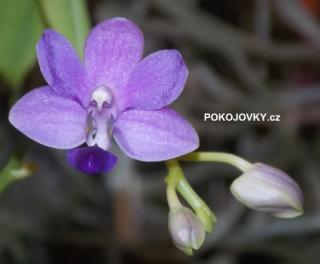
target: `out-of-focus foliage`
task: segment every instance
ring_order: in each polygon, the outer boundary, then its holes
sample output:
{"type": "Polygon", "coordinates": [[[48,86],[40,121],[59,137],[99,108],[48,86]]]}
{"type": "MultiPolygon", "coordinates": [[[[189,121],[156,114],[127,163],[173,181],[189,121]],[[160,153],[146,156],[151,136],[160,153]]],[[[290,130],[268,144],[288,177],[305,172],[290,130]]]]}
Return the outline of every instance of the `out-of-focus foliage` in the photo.
{"type": "MultiPolygon", "coordinates": [[[[50,27],[61,33],[72,42],[81,55],[84,42],[89,30],[89,18],[86,6],[85,1],[81,0],[58,0],[54,1],[44,0],[0,0],[0,74],[4,81],[13,89],[17,91],[23,87],[21,85],[30,68],[34,65],[36,59],[35,48],[36,44],[41,36],[42,31],[46,27],[50,27]]],[[[12,182],[20,177],[14,174],[12,169],[18,169],[21,165],[18,160],[12,158],[8,164],[2,171],[0,175],[0,193],[12,182]]],[[[31,173],[26,173],[26,177],[31,173]]]]}
{"type": "Polygon", "coordinates": [[[12,87],[18,87],[30,68],[33,64],[35,60],[35,46],[42,32],[43,26],[36,4],[34,0],[0,0],[0,73],[3,79],[12,87]]]}
{"type": "Polygon", "coordinates": [[[9,161],[7,165],[0,171],[0,193],[3,192],[6,187],[12,183],[20,179],[22,179],[32,174],[32,173],[35,169],[34,165],[24,164],[22,163],[17,159],[13,157],[9,161]]]}
{"type": "Polygon", "coordinates": [[[83,46],[85,40],[89,30],[89,20],[87,11],[85,1],[81,0],[40,0],[41,5],[49,26],[53,28],[61,33],[68,38],[77,50],[79,54],[82,54],[83,46]]]}
{"type": "Polygon", "coordinates": [[[0,0],[0,76],[13,88],[18,89],[23,81],[26,75],[35,62],[35,46],[40,37],[44,27],[49,27],[58,31],[68,38],[76,48],[79,54],[82,54],[83,44],[89,30],[89,18],[86,6],[85,1],[81,0],[57,0],[53,1],[49,0],[0,0]]]}

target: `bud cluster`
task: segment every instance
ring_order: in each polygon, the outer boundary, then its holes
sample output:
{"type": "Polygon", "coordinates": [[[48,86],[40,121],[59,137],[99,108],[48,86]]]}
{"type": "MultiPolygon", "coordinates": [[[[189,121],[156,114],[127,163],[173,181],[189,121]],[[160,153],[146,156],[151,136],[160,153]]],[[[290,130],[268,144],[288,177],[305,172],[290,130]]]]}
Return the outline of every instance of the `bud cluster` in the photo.
{"type": "MultiPolygon", "coordinates": [[[[274,167],[260,163],[253,164],[239,157],[229,153],[209,152],[195,152],[181,158],[184,161],[212,161],[230,164],[240,169],[243,173],[233,181],[230,187],[231,192],[236,199],[251,209],[270,213],[276,217],[285,218],[291,218],[299,216],[303,214],[303,194],[298,184],[286,173],[274,167]]],[[[199,250],[205,239],[206,232],[211,232],[216,222],[216,218],[214,214],[204,201],[195,192],[187,181],[177,160],[172,160],[168,162],[169,174],[167,178],[167,196],[170,209],[169,216],[169,230],[174,243],[177,247],[188,255],[192,255],[194,250],[199,250]],[[185,207],[181,204],[177,195],[176,189],[188,204],[190,208],[185,207]]]]}

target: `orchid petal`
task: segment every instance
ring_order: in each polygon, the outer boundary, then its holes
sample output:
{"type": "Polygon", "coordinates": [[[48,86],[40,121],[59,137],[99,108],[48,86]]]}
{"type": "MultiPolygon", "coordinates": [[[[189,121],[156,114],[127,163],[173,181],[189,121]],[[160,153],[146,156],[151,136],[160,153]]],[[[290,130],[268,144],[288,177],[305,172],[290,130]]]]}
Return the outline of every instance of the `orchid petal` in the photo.
{"type": "Polygon", "coordinates": [[[124,18],[114,18],[99,24],[93,28],[86,42],[84,55],[85,67],[89,77],[96,87],[104,85],[114,90],[115,88],[123,86],[127,81],[132,71],[141,58],[143,50],[143,35],[139,28],[132,22],[124,18]]]}
{"type": "Polygon", "coordinates": [[[183,155],[192,151],[198,147],[199,143],[198,135],[192,126],[176,112],[165,107],[164,109],[152,111],[136,110],[129,110],[121,114],[114,125],[114,135],[115,139],[124,152],[130,157],[138,160],[147,161],[160,161],[174,158],[183,155]]]}
{"type": "Polygon", "coordinates": [[[89,173],[90,174],[108,172],[113,169],[116,163],[117,159],[114,155],[109,152],[105,151],[98,147],[95,146],[91,147],[86,147],[73,149],[68,151],[67,158],[69,163],[75,168],[85,173],[89,173]]]}
{"type": "Polygon", "coordinates": [[[85,142],[86,112],[79,103],[74,101],[57,95],[49,86],[39,88],[31,91],[18,100],[11,109],[9,115],[9,120],[14,127],[27,136],[37,142],[46,146],[61,149],[68,149],[73,148],[85,142]]]}
{"type": "Polygon", "coordinates": [[[88,89],[88,83],[86,79],[84,68],[81,63],[80,60],[71,44],[60,34],[50,29],[45,31],[37,45],[37,55],[41,71],[49,86],[59,95],[79,101],[85,106],[88,104],[90,97],[88,89]]]}
{"type": "Polygon", "coordinates": [[[121,110],[131,108],[135,109],[150,110],[159,109],[168,105],[174,101],[181,93],[186,82],[188,71],[181,54],[176,50],[163,50],[151,54],[145,58],[140,62],[132,73],[127,85],[121,90],[116,92],[118,99],[118,105],[121,110]]]}

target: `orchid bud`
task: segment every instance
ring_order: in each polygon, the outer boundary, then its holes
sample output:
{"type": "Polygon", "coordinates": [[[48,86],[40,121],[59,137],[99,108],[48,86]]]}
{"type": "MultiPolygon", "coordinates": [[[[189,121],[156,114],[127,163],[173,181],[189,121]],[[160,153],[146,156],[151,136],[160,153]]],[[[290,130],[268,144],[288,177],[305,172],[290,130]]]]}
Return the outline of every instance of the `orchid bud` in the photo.
{"type": "Polygon", "coordinates": [[[299,216],[303,213],[303,195],[301,190],[297,183],[288,175],[284,172],[273,167],[260,163],[256,163],[235,180],[233,182],[231,186],[231,192],[240,202],[255,210],[269,212],[273,214],[274,216],[282,218],[291,218],[299,216]]]}
{"type": "Polygon", "coordinates": [[[201,222],[199,218],[194,214],[192,210],[186,207],[177,207],[172,209],[169,214],[169,230],[175,246],[184,252],[188,255],[192,255],[192,251],[200,248],[203,243],[205,239],[205,231],[201,222]]]}

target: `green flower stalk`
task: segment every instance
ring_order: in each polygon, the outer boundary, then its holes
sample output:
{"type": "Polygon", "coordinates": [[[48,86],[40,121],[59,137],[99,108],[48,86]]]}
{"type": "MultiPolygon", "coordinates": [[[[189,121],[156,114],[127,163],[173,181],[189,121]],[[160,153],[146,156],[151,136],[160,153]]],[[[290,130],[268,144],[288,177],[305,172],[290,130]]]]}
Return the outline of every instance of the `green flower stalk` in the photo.
{"type": "MultiPolygon", "coordinates": [[[[198,195],[193,189],[190,185],[186,179],[182,170],[177,160],[170,160],[166,162],[169,172],[167,179],[168,189],[172,188],[176,189],[179,193],[195,212],[197,216],[198,216],[204,227],[207,232],[211,232],[216,221],[216,217],[208,206],[198,195]],[[170,187],[170,182],[174,182],[173,187],[170,187]]],[[[170,204],[169,200],[168,198],[169,206],[170,204]]]]}
{"type": "MultiPolygon", "coordinates": [[[[170,208],[168,220],[168,224],[171,237],[175,246],[186,254],[188,255],[192,255],[194,250],[198,250],[201,246],[205,239],[205,235],[206,231],[202,222],[200,218],[190,209],[182,205],[177,195],[176,190],[180,182],[184,177],[180,168],[177,161],[169,161],[168,165],[170,172],[166,179],[167,185],[167,197],[169,208],[170,208]]],[[[193,195],[189,196],[189,201],[193,201],[192,200],[193,195]]],[[[195,204],[191,202],[193,205],[195,204]]]]}

